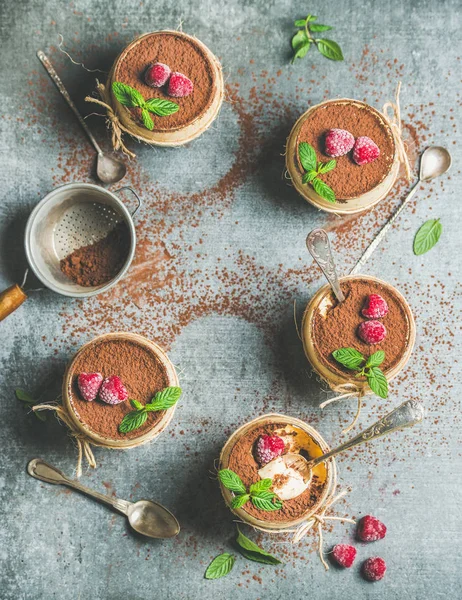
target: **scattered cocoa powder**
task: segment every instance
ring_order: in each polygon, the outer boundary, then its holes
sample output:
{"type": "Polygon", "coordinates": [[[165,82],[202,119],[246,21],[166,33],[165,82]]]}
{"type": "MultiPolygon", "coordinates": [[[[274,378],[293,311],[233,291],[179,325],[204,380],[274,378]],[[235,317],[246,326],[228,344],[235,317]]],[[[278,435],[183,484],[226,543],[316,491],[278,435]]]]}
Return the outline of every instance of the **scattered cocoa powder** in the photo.
{"type": "Polygon", "coordinates": [[[69,279],[82,286],[87,287],[98,286],[108,282],[114,278],[122,268],[127,258],[130,246],[130,235],[126,223],[119,223],[107,236],[95,243],[79,248],[60,261],[60,269],[69,279]]]}
{"type": "Polygon", "coordinates": [[[162,117],[153,116],[154,124],[154,131],[169,131],[181,128],[191,123],[207,110],[212,102],[216,90],[214,73],[208,58],[202,49],[195,41],[185,37],[180,33],[167,33],[159,32],[145,37],[122,55],[120,60],[114,72],[113,80],[127,84],[141,92],[145,99],[154,98],[160,98],[172,101],[179,105],[178,112],[168,116],[162,117]],[[162,62],[170,67],[172,72],[180,72],[187,76],[193,83],[194,87],[193,91],[189,96],[181,98],[172,98],[166,92],[166,86],[159,88],[153,88],[147,85],[144,80],[144,72],[149,65],[156,62],[162,62]]]}
{"type": "Polygon", "coordinates": [[[106,404],[97,399],[91,402],[81,399],[77,384],[77,376],[83,372],[99,372],[105,377],[112,375],[119,375],[128,391],[129,397],[137,400],[144,404],[150,401],[157,392],[169,385],[165,369],[153,351],[143,345],[127,340],[118,339],[96,342],[88,346],[78,353],[71,366],[72,386],[71,401],[79,419],[96,433],[111,439],[132,439],[138,437],[153,428],[162,418],[164,411],[148,413],[148,419],[142,427],[126,434],[119,433],[118,427],[125,415],[133,409],[128,401],[115,405],[106,404]]]}
{"type": "MultiPolygon", "coordinates": [[[[254,444],[261,435],[273,435],[276,430],[286,427],[286,423],[259,425],[240,437],[230,452],[228,468],[237,473],[247,487],[259,480],[258,471],[260,467],[253,456],[254,444]]],[[[290,521],[301,516],[316,504],[324,489],[326,482],[322,481],[314,474],[310,486],[301,494],[295,498],[283,501],[283,506],[280,510],[268,512],[257,509],[251,502],[247,502],[243,507],[245,511],[254,517],[264,521],[272,521],[279,522],[290,521]]]]}
{"type": "Polygon", "coordinates": [[[328,309],[326,318],[318,310],[314,315],[312,327],[312,334],[314,345],[322,362],[336,371],[344,373],[352,373],[347,369],[341,366],[331,355],[334,350],[344,347],[351,347],[356,349],[366,357],[379,349],[385,351],[385,359],[381,366],[382,371],[387,372],[398,363],[407,347],[410,331],[410,326],[406,312],[401,301],[392,288],[369,280],[354,279],[342,282],[341,287],[346,299],[340,304],[330,295],[333,305],[328,309]],[[357,329],[360,323],[367,319],[360,313],[369,294],[378,294],[384,298],[388,305],[389,311],[380,321],[386,326],[387,334],[383,341],[377,345],[368,345],[357,336],[357,329]]]}
{"type": "MultiPolygon", "coordinates": [[[[326,162],[332,159],[325,152],[325,135],[331,129],[336,128],[348,130],[356,138],[360,136],[368,136],[376,143],[380,150],[380,156],[373,162],[359,167],[352,159],[352,152],[336,158],[337,164],[335,169],[321,177],[334,191],[338,200],[344,200],[357,197],[373,189],[388,175],[394,158],[395,146],[392,133],[389,127],[377,113],[367,107],[363,107],[351,103],[339,102],[323,105],[308,116],[301,127],[297,140],[297,147],[299,142],[307,142],[314,147],[319,161],[326,162]]],[[[297,163],[302,173],[303,171],[297,155],[297,163]]]]}

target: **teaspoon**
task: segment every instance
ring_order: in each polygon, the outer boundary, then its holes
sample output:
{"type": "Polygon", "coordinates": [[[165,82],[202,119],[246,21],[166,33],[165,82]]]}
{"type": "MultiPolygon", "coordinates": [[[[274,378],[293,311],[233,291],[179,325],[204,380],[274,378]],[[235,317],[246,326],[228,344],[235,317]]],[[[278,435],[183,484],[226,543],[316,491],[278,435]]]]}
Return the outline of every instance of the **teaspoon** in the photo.
{"type": "Polygon", "coordinates": [[[137,532],[148,537],[165,539],[175,537],[180,532],[180,526],[173,514],[160,504],[147,500],[141,500],[134,503],[105,495],[90,489],[76,481],[68,478],[60,471],[39,458],[35,458],[28,463],[27,470],[32,477],[53,484],[64,485],[79,491],[109,505],[127,517],[130,525],[137,532]]]}
{"type": "Polygon", "coordinates": [[[334,260],[327,233],[322,229],[313,229],[308,235],[306,239],[307,249],[321,269],[327,280],[331,286],[334,293],[339,303],[343,302],[345,298],[340,286],[340,284],[336,270],[334,260]]]}

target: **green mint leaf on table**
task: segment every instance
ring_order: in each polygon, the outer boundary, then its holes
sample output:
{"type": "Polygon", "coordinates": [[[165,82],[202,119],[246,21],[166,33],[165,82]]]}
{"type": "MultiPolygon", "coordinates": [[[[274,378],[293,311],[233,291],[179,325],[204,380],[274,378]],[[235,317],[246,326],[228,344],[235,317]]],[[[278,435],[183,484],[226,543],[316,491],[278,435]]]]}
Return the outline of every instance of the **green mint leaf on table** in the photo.
{"type": "Polygon", "coordinates": [[[136,410],[138,411],[133,411],[124,416],[122,421],[119,426],[119,433],[128,433],[142,426],[146,422],[148,414],[143,410],[136,410]]]}
{"type": "Polygon", "coordinates": [[[381,350],[379,350],[370,356],[367,360],[365,367],[377,367],[384,361],[385,357],[385,352],[381,350]]]}
{"type": "Polygon", "coordinates": [[[244,484],[238,475],[233,471],[229,469],[223,469],[218,472],[218,477],[223,486],[233,492],[239,494],[246,494],[247,492],[246,488],[244,484]]]}
{"type": "Polygon", "coordinates": [[[377,367],[372,367],[366,374],[367,381],[369,386],[374,393],[378,396],[384,399],[388,397],[388,383],[386,378],[382,371],[377,367]]]}
{"type": "Polygon", "coordinates": [[[313,32],[321,32],[330,30],[334,29],[330,26],[328,26],[326,25],[313,23],[313,24],[310,25],[310,30],[313,32]]]}
{"type": "Polygon", "coordinates": [[[413,248],[415,255],[421,255],[427,252],[436,245],[442,233],[442,225],[439,219],[431,219],[424,223],[417,232],[414,239],[413,248]]]}
{"type": "Polygon", "coordinates": [[[331,60],[338,61],[343,61],[344,59],[343,54],[339,45],[334,41],[327,39],[314,40],[317,45],[318,49],[322,55],[331,60]]]}
{"type": "Polygon", "coordinates": [[[228,553],[223,553],[215,558],[210,564],[207,569],[205,573],[205,579],[217,579],[226,576],[232,569],[234,565],[235,561],[235,557],[228,553]]]}
{"type": "Polygon", "coordinates": [[[300,19],[302,20],[296,20],[294,23],[295,26],[298,27],[304,27],[306,23],[306,20],[304,19],[300,19]]]}
{"type": "Polygon", "coordinates": [[[128,85],[121,82],[112,82],[112,90],[115,97],[118,102],[123,105],[130,108],[138,107],[141,108],[144,106],[145,102],[143,97],[141,93],[137,90],[128,85]]]}
{"type": "Polygon", "coordinates": [[[336,202],[335,192],[325,183],[321,180],[316,177],[311,182],[314,189],[317,194],[329,202],[334,203],[336,202]]]}
{"type": "Polygon", "coordinates": [[[300,161],[304,169],[308,172],[312,171],[316,171],[317,160],[316,153],[313,147],[309,144],[305,142],[301,142],[298,147],[298,152],[300,161]]]}
{"type": "Polygon", "coordinates": [[[179,108],[178,104],[168,100],[157,98],[153,98],[146,101],[143,107],[150,112],[158,116],[167,116],[178,112],[179,108]]]}
{"type": "Polygon", "coordinates": [[[251,494],[258,493],[269,490],[272,484],[272,480],[268,478],[259,481],[255,483],[250,486],[249,490],[251,494]]]}
{"type": "Polygon", "coordinates": [[[20,401],[33,405],[37,402],[25,391],[21,389],[16,389],[15,392],[16,398],[20,401]]]}
{"type": "Polygon", "coordinates": [[[241,494],[243,495],[238,495],[233,498],[231,504],[232,509],[236,509],[240,508],[250,500],[250,494],[241,494]]]}
{"type": "Polygon", "coordinates": [[[165,388],[161,391],[156,393],[151,403],[145,405],[145,409],[148,411],[153,411],[166,410],[172,407],[178,401],[180,397],[182,392],[181,388],[173,386],[165,388]]]}
{"type": "Polygon", "coordinates": [[[331,26],[313,22],[318,18],[309,14],[305,19],[299,19],[294,22],[295,27],[302,28],[296,32],[292,38],[291,43],[294,54],[292,58],[292,64],[298,58],[303,58],[307,53],[311,45],[315,45],[320,53],[325,57],[331,60],[338,61],[344,60],[343,54],[339,45],[333,40],[321,38],[321,39],[316,38],[311,34],[332,30],[331,26]]]}
{"type": "Polygon", "coordinates": [[[247,558],[254,561],[272,565],[283,564],[280,560],[268,553],[243,534],[237,526],[238,536],[237,534],[236,542],[239,547],[239,551],[247,558]]]}
{"type": "Polygon", "coordinates": [[[318,172],[319,174],[323,174],[331,171],[335,168],[337,163],[335,159],[333,159],[325,163],[319,163],[318,166],[318,172]]]}
{"type": "Polygon", "coordinates": [[[141,111],[141,119],[143,123],[143,124],[148,130],[152,131],[154,127],[154,123],[150,115],[149,111],[143,108],[141,111]]]}
{"type": "Polygon", "coordinates": [[[365,358],[360,352],[353,348],[343,348],[336,350],[332,353],[335,360],[341,364],[349,369],[359,369],[365,360],[365,358]]]}

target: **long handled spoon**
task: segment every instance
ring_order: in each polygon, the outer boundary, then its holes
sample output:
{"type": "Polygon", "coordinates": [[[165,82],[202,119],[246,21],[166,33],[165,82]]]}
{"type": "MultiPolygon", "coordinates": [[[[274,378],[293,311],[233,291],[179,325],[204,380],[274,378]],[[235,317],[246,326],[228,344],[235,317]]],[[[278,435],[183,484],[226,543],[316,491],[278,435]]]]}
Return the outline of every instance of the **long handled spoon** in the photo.
{"type": "Polygon", "coordinates": [[[81,492],[98,500],[112,507],[127,517],[132,528],[140,534],[153,538],[172,538],[180,532],[180,526],[174,515],[163,506],[155,502],[147,500],[141,500],[134,503],[105,495],[90,489],[76,481],[68,478],[60,471],[39,458],[35,458],[28,463],[27,470],[32,477],[53,484],[63,485],[81,492]]]}
{"type": "Polygon", "coordinates": [[[337,299],[341,304],[345,299],[344,295],[341,289],[327,233],[322,229],[313,229],[308,235],[306,239],[307,248],[310,253],[321,269],[327,280],[331,286],[334,293],[337,299]]]}
{"type": "Polygon", "coordinates": [[[97,152],[96,172],[99,179],[103,182],[109,184],[118,182],[126,175],[126,167],[123,162],[104,153],[95,139],[63,84],[48,58],[43,51],[38,51],[37,56],[47,71],[50,77],[76,116],[80,124],[84,130],[97,152]]]}
{"type": "Polygon", "coordinates": [[[349,274],[354,275],[361,271],[364,265],[379,245],[386,235],[417,190],[420,183],[429,181],[443,174],[448,171],[452,163],[452,159],[449,151],[442,147],[438,146],[431,146],[424,151],[421,157],[419,176],[417,181],[399,208],[387,222],[374,239],[349,274]]]}
{"type": "Polygon", "coordinates": [[[316,458],[309,461],[299,454],[286,454],[286,465],[296,470],[302,475],[306,486],[311,481],[312,475],[312,469],[319,464],[336,455],[360,444],[374,440],[382,436],[397,430],[412,426],[422,421],[424,414],[424,409],[422,404],[414,400],[408,400],[395,409],[364,431],[343,444],[316,458]]]}

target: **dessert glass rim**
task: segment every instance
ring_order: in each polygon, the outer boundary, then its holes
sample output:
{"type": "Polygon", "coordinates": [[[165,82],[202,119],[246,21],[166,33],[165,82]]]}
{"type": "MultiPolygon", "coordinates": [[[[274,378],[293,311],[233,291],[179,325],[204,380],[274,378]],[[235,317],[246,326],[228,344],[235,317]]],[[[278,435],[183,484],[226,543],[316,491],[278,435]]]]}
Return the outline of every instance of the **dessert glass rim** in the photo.
{"type": "MultiPolygon", "coordinates": [[[[318,289],[306,306],[302,321],[302,341],[305,354],[312,367],[332,388],[337,386],[353,384],[361,389],[364,394],[373,394],[366,381],[360,382],[347,374],[331,370],[320,359],[312,339],[312,326],[314,314],[322,301],[332,290],[330,284],[325,284],[318,289]]],[[[339,277],[339,281],[363,280],[378,283],[392,290],[400,301],[405,311],[409,327],[407,345],[403,355],[396,365],[386,372],[387,380],[392,380],[407,364],[414,346],[416,335],[416,328],[414,318],[410,306],[400,291],[393,285],[374,276],[356,274],[339,277]]]]}
{"type": "Polygon", "coordinates": [[[100,342],[123,340],[138,344],[146,348],[155,355],[165,369],[169,386],[179,386],[179,381],[175,368],[165,352],[160,346],[151,340],[139,334],[129,332],[117,331],[98,335],[80,347],[67,365],[63,380],[62,391],[63,403],[73,423],[80,432],[90,439],[92,444],[113,448],[126,449],[141,445],[154,439],[167,427],[174,415],[176,405],[164,411],[162,418],[150,429],[141,435],[127,440],[110,438],[97,433],[78,418],[72,398],[73,397],[72,386],[74,373],[73,366],[81,352],[100,342]]]}
{"type": "MultiPolygon", "coordinates": [[[[302,515],[291,520],[279,521],[262,520],[252,516],[242,508],[235,509],[231,508],[230,504],[233,497],[232,492],[219,483],[222,496],[229,510],[244,522],[263,531],[274,532],[283,531],[301,524],[306,521],[314,514],[321,510],[333,492],[333,483],[336,477],[336,460],[332,458],[324,462],[326,469],[326,482],[321,494],[316,502],[302,515]]],[[[219,469],[227,468],[230,454],[234,446],[240,437],[257,426],[266,422],[282,423],[300,428],[311,437],[324,453],[331,449],[317,429],[299,418],[277,413],[268,413],[255,418],[242,425],[231,434],[222,448],[219,458],[219,469]]]]}

